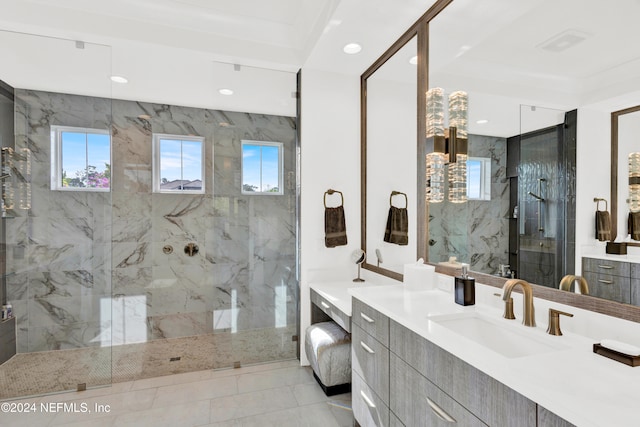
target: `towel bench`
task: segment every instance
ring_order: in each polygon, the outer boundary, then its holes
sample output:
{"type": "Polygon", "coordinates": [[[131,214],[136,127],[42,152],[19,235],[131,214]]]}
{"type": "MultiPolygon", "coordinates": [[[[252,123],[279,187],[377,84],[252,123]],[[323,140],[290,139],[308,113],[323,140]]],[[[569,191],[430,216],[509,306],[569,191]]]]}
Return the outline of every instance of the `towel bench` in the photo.
{"type": "Polygon", "coordinates": [[[314,373],[315,378],[327,396],[344,393],[351,391],[351,335],[332,321],[311,324],[305,331],[305,351],[314,373]]]}

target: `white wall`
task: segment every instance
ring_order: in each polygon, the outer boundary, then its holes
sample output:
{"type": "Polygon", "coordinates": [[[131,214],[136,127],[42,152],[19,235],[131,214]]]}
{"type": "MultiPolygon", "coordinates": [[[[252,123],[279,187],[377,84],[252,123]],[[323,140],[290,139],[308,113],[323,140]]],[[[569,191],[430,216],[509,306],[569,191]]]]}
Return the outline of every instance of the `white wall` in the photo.
{"type": "Polygon", "coordinates": [[[316,280],[348,279],[350,273],[355,274],[355,266],[350,263],[350,253],[360,247],[360,88],[359,77],[311,69],[303,69],[301,79],[301,232],[300,325],[301,364],[306,365],[308,361],[304,352],[304,332],[310,321],[309,282],[316,280]],[[324,244],[324,215],[323,194],[330,188],[341,191],[344,195],[344,205],[348,243],[345,247],[326,248],[324,244]]]}
{"type": "Polygon", "coordinates": [[[581,273],[581,258],[583,254],[595,251],[604,254],[605,250],[605,243],[597,241],[595,237],[595,215],[596,205],[593,201],[594,197],[606,199],[610,206],[610,137],[611,133],[610,118],[610,112],[579,107],[577,125],[576,218],[576,272],[581,273]]]}
{"type": "MultiPolygon", "coordinates": [[[[417,217],[416,212],[417,198],[417,131],[416,126],[417,108],[416,97],[417,87],[415,82],[411,83],[369,78],[367,85],[367,245],[366,251],[369,263],[376,264],[377,260],[375,250],[380,249],[383,261],[380,266],[403,274],[403,265],[417,260],[417,217]],[[390,195],[393,190],[407,193],[408,224],[409,224],[408,245],[401,246],[383,241],[388,216],[390,195]]],[[[405,201],[402,196],[395,196],[393,202],[395,207],[405,207],[405,201]]]]}

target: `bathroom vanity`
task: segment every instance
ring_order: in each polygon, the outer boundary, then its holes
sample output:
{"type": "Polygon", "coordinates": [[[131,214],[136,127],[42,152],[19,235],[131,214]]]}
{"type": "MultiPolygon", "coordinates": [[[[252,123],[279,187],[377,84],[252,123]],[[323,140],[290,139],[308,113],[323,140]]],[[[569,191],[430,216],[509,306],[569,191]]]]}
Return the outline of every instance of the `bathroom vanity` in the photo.
{"type": "MultiPolygon", "coordinates": [[[[535,298],[537,328],[522,326],[522,294],[513,294],[517,320],[502,319],[502,295],[496,288],[477,284],[476,305],[466,307],[455,304],[452,292],[444,290],[408,290],[401,285],[344,288],[353,298],[350,312],[352,340],[352,402],[355,419],[360,426],[446,425],[454,419],[458,425],[587,426],[633,425],[640,417],[635,396],[640,395],[640,370],[619,363],[593,353],[593,344],[604,338],[626,339],[616,333],[622,329],[637,335],[640,325],[572,307],[535,298]],[[563,336],[551,336],[545,332],[549,307],[574,313],[572,319],[562,319],[563,336]]],[[[336,307],[334,297],[325,289],[325,304],[336,307]]]]}
{"type": "Polygon", "coordinates": [[[599,255],[599,256],[582,257],[582,276],[587,280],[589,287],[590,295],[614,301],[640,306],[640,257],[636,257],[615,255],[599,255]]]}
{"type": "Polygon", "coordinates": [[[330,282],[310,283],[311,317],[311,324],[327,320],[332,320],[347,332],[352,332],[351,328],[352,300],[351,295],[349,292],[351,288],[366,288],[380,285],[370,282],[366,282],[356,283],[352,281],[334,281],[330,282]]]}

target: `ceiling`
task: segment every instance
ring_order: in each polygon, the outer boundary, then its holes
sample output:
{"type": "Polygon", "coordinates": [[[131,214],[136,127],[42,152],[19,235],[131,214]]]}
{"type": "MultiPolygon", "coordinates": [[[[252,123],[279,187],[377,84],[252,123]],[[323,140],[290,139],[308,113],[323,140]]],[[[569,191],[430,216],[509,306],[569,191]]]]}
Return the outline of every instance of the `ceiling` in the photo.
{"type": "MultiPolygon", "coordinates": [[[[295,74],[301,67],[358,76],[431,6],[434,0],[81,0],[0,0],[0,55],[3,63],[0,78],[17,87],[208,108],[286,115],[295,115],[295,74]],[[348,42],[358,42],[364,47],[358,55],[345,55],[341,48],[348,42]],[[128,84],[114,84],[107,78],[114,74],[128,77],[128,84]],[[234,89],[233,96],[223,96],[218,91],[223,88],[234,89]],[[76,41],[84,42],[83,48],[77,48],[76,41]]],[[[640,0],[613,0],[606,8],[600,0],[454,0],[430,25],[430,85],[443,87],[448,91],[464,88],[470,93],[470,131],[501,136],[512,135],[521,103],[563,110],[585,106],[611,111],[630,105],[640,90],[640,51],[633,42],[640,40],[640,27],[634,21],[640,14],[640,0]],[[474,131],[475,120],[484,118],[491,122],[474,131]]],[[[398,66],[407,67],[404,58],[398,66]]]]}
{"type": "Polygon", "coordinates": [[[432,5],[433,0],[65,0],[0,0],[0,57],[11,59],[3,62],[0,78],[15,87],[209,108],[287,115],[295,115],[295,72],[304,67],[358,76],[432,5]],[[341,48],[350,41],[364,45],[359,55],[345,55],[341,48]],[[126,85],[112,84],[108,77],[115,74],[125,76],[129,81],[126,85]],[[220,95],[218,89],[233,88],[233,96],[220,95]],[[76,46],[76,41],[85,42],[81,49],[76,46]]]}
{"type": "Polygon", "coordinates": [[[498,136],[510,136],[520,133],[521,122],[520,105],[535,105],[556,109],[592,108],[608,112],[639,104],[640,78],[640,49],[635,41],[640,40],[640,28],[637,24],[637,18],[640,14],[640,0],[615,0],[605,4],[598,0],[522,0],[515,2],[508,0],[455,0],[430,24],[430,86],[443,87],[448,92],[462,88],[470,93],[470,132],[498,136]],[[489,119],[489,124],[478,126],[474,122],[479,119],[489,119]]]}

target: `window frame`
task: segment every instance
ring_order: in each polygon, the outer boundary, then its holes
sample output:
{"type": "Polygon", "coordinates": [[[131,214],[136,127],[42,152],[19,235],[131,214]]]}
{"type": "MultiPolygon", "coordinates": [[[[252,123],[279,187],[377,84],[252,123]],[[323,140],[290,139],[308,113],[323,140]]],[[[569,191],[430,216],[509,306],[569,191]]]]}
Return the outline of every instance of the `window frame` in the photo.
{"type": "MultiPolygon", "coordinates": [[[[153,133],[152,138],[153,153],[152,168],[152,180],[153,178],[152,189],[153,193],[166,194],[206,194],[206,189],[205,176],[206,178],[205,168],[206,164],[205,159],[205,137],[192,135],[181,135],[161,133],[153,133]],[[200,190],[161,190],[161,175],[160,168],[161,164],[160,149],[160,144],[162,139],[185,141],[193,141],[200,142],[201,146],[201,178],[202,186],[200,190]]],[[[181,173],[184,169],[184,166],[181,166],[181,173]]]]}
{"type": "MultiPolygon", "coordinates": [[[[246,140],[242,139],[241,142],[241,175],[240,184],[241,194],[246,195],[284,195],[284,145],[282,142],[270,141],[246,140]],[[270,191],[248,191],[244,190],[244,170],[245,166],[244,161],[244,149],[245,145],[250,145],[264,147],[278,147],[278,192],[270,191]]],[[[262,157],[260,163],[261,170],[262,172],[262,157]]],[[[260,171],[261,181],[262,179],[262,173],[260,171]]]]}
{"type": "Polygon", "coordinates": [[[112,187],[113,175],[109,179],[109,188],[89,187],[63,187],[62,182],[63,171],[62,168],[62,133],[67,132],[104,135],[108,135],[109,139],[109,164],[111,168],[111,175],[113,174],[112,153],[112,138],[110,130],[62,125],[50,125],[51,143],[51,191],[65,191],[98,192],[110,192],[112,187]]]}
{"type": "Polygon", "coordinates": [[[491,166],[492,162],[491,158],[485,157],[467,157],[467,200],[472,201],[491,201],[491,166]],[[470,182],[469,178],[470,174],[468,169],[469,165],[469,161],[479,161],[481,166],[480,169],[480,198],[471,198],[469,190],[470,182]]]}

